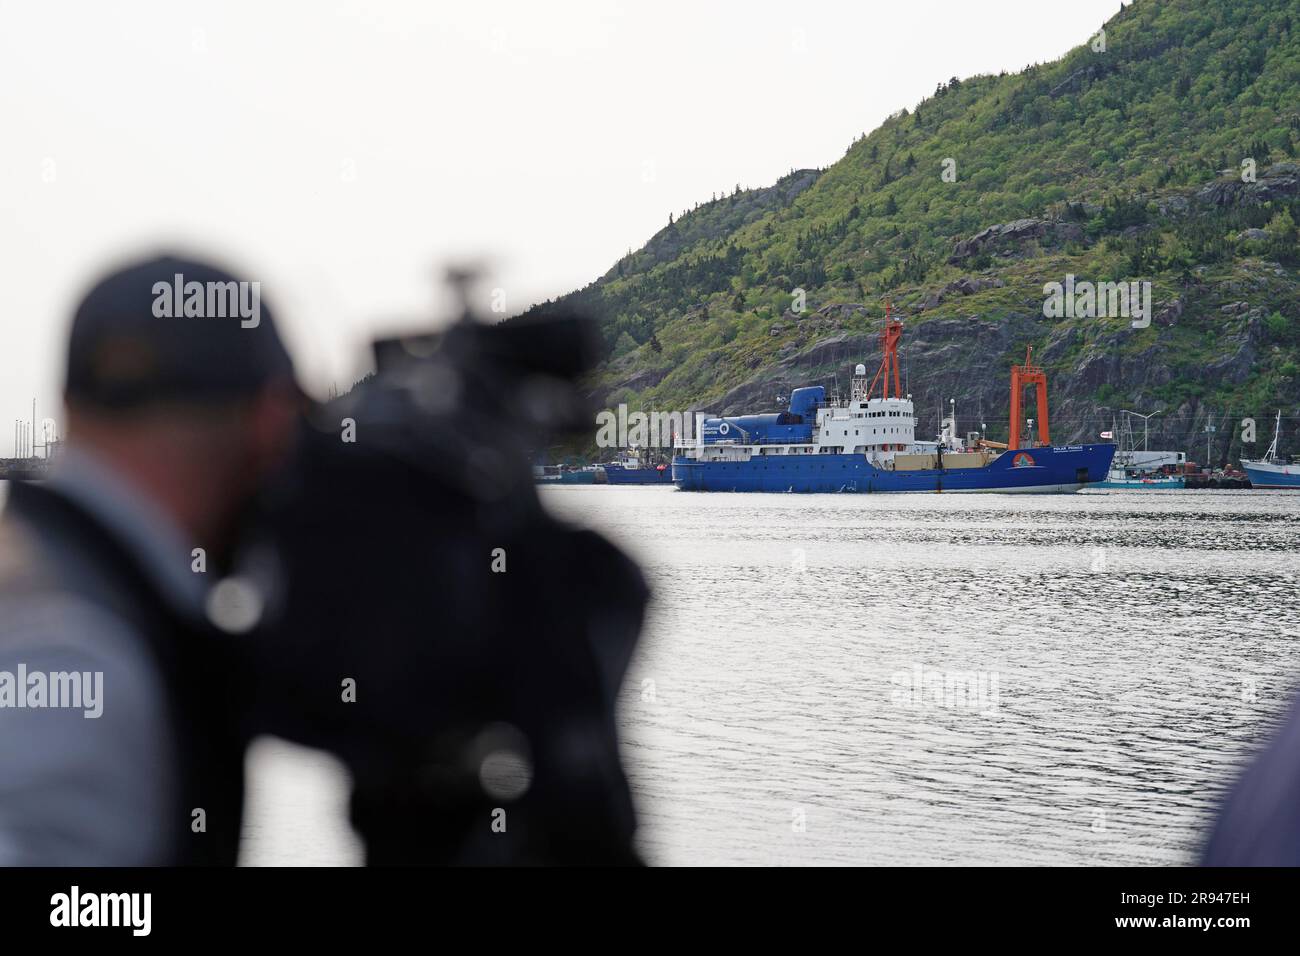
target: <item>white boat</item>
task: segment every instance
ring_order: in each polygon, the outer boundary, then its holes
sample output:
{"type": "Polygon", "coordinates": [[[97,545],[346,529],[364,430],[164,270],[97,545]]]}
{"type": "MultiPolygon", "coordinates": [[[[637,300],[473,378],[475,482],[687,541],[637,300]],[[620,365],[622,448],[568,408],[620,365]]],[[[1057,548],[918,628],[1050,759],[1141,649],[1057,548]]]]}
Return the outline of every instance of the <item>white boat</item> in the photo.
{"type": "Polygon", "coordinates": [[[1111,489],[1154,490],[1179,490],[1185,487],[1184,477],[1180,475],[1145,474],[1131,473],[1123,467],[1114,467],[1109,472],[1106,480],[1097,484],[1096,488],[1111,489]]]}
{"type": "Polygon", "coordinates": [[[1278,456],[1277,452],[1280,429],[1280,409],[1275,422],[1275,430],[1272,442],[1262,459],[1254,460],[1242,460],[1241,465],[1248,475],[1253,488],[1300,490],[1300,463],[1285,461],[1278,456]]]}

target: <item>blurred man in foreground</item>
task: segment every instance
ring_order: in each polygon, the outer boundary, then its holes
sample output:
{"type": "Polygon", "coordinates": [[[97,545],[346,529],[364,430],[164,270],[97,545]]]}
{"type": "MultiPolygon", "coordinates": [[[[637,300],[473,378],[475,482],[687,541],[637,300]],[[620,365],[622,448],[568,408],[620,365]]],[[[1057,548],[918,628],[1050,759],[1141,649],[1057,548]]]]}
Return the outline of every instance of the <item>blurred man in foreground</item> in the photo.
{"type": "Polygon", "coordinates": [[[1300,703],[1294,703],[1286,721],[1260,754],[1255,757],[1234,786],[1222,808],[1206,848],[1203,863],[1212,866],[1300,866],[1300,703]]]}
{"type": "Polygon", "coordinates": [[[288,444],[299,405],[291,363],[256,283],[242,282],[204,263],[162,257],[114,272],[94,286],[76,310],[69,341],[65,389],[69,438],[53,479],[44,485],[13,483],[0,527],[0,865],[234,864],[238,845],[243,785],[239,690],[246,678],[230,645],[205,623],[205,582],[219,570],[253,494],[288,444]]]}

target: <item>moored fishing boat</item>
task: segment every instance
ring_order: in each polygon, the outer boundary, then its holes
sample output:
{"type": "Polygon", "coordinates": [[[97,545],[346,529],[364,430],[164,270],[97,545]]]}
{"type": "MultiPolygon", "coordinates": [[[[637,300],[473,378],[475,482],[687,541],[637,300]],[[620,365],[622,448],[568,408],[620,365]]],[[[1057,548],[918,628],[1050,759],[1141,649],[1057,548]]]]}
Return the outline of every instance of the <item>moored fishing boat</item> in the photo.
{"type": "Polygon", "coordinates": [[[635,450],[631,450],[615,462],[607,463],[602,466],[608,484],[621,485],[670,484],[672,480],[671,464],[658,463],[642,458],[635,450]]]}
{"type": "Polygon", "coordinates": [[[1279,457],[1278,452],[1281,413],[1279,409],[1275,423],[1275,429],[1272,442],[1262,459],[1254,460],[1242,460],[1241,465],[1249,477],[1252,488],[1300,490],[1300,462],[1289,462],[1279,457]]]}
{"type": "Polygon", "coordinates": [[[556,465],[536,465],[533,469],[534,484],[543,485],[583,485],[597,483],[599,476],[597,467],[589,466],[574,468],[568,468],[556,465]]]}
{"type": "Polygon", "coordinates": [[[1104,489],[1131,490],[1180,490],[1185,488],[1185,478],[1181,475],[1171,475],[1156,473],[1136,473],[1119,467],[1111,469],[1104,481],[1097,483],[1096,487],[1104,489]]]}

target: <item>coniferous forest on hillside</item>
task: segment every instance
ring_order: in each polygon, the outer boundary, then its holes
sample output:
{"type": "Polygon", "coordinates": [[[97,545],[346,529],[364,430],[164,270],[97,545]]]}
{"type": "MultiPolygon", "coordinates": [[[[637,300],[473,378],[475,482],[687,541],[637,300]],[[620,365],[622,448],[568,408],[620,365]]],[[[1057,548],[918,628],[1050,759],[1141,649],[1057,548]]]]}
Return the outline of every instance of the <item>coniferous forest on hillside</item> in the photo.
{"type": "Polygon", "coordinates": [[[599,405],[718,412],[777,410],[777,399],[802,383],[845,387],[852,365],[879,357],[877,337],[887,299],[906,324],[901,356],[922,433],[936,428],[939,404],[955,398],[961,431],[987,424],[990,438],[1006,436],[1009,368],[1031,344],[1050,377],[1054,439],[1076,441],[1109,428],[1121,409],[1163,413],[1151,422],[1152,440],[1204,460],[1206,425],[1216,426],[1211,465],[1263,450],[1241,443],[1240,419],[1255,417],[1266,442],[1276,409],[1284,414],[1283,452],[1300,452],[1300,300],[1296,297],[1300,249],[1300,7],[1288,0],[1134,0],[1062,59],[1009,74],[943,79],[929,98],[903,109],[852,143],[839,161],[822,170],[796,170],[766,188],[741,188],[670,216],[664,228],[586,287],[532,311],[578,308],[600,320],[607,357],[590,386],[599,405]],[[1151,282],[1153,314],[1145,328],[1122,318],[1044,317],[1044,285],[1071,276],[1091,282],[1151,282]]]}

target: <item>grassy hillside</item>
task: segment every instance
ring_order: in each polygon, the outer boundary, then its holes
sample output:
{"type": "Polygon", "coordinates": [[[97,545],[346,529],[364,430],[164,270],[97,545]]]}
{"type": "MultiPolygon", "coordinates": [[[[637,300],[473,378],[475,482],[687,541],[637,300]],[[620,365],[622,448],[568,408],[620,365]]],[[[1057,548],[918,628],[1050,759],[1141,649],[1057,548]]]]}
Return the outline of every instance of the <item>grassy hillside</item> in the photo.
{"type": "Polygon", "coordinates": [[[1289,449],[1300,453],[1300,301],[1296,296],[1300,205],[1300,7],[1291,0],[1137,0],[1104,25],[1104,39],[1091,37],[1059,61],[1007,75],[945,80],[932,97],[889,118],[825,171],[797,171],[768,189],[743,191],[702,204],[678,219],[587,287],[539,309],[578,306],[600,318],[610,358],[592,385],[602,403],[725,412],[773,406],[776,393],[805,382],[844,382],[854,362],[871,361],[884,298],[904,315],[903,362],[920,411],[955,396],[963,430],[987,420],[992,436],[1006,430],[1008,366],[1032,343],[1049,369],[1058,439],[1094,436],[1119,408],[1165,411],[1156,440],[1204,450],[1203,425],[1213,421],[1224,435],[1212,458],[1240,455],[1231,423],[1243,417],[1293,416],[1289,449]],[[1071,274],[1092,281],[1151,281],[1157,316],[1149,328],[1133,329],[1125,318],[1044,319],[1043,286],[1071,274]],[[791,311],[795,289],[806,291],[807,311],[791,311]],[[1245,161],[1256,170],[1254,183],[1241,179],[1245,161]]]}

